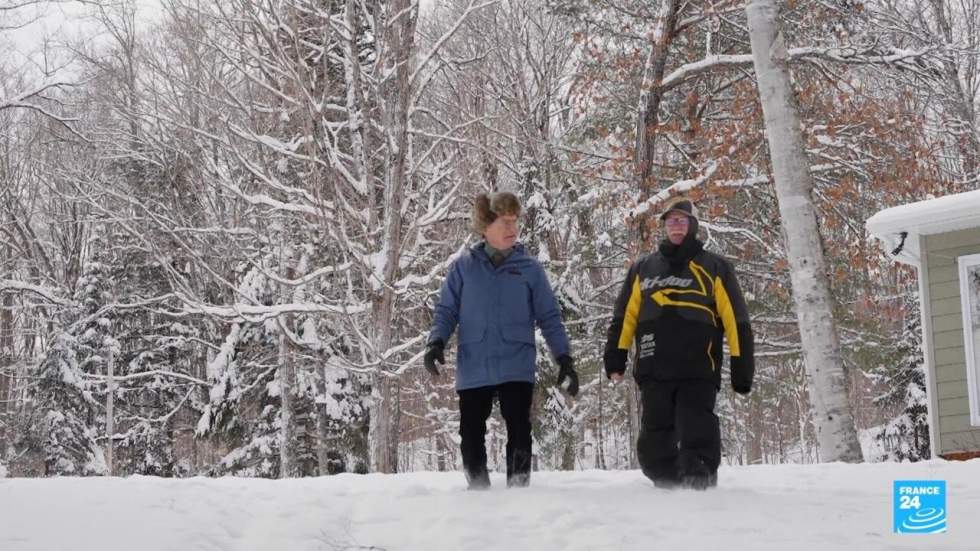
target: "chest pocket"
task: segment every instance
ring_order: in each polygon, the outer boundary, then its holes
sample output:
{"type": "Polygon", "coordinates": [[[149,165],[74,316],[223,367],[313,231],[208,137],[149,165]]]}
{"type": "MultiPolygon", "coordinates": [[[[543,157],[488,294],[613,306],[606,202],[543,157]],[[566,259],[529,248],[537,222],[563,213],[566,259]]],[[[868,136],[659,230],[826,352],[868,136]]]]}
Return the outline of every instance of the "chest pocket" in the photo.
{"type": "Polygon", "coordinates": [[[532,301],[531,287],[521,271],[514,269],[507,269],[498,275],[499,292],[498,296],[501,322],[505,324],[532,324],[532,301]]]}

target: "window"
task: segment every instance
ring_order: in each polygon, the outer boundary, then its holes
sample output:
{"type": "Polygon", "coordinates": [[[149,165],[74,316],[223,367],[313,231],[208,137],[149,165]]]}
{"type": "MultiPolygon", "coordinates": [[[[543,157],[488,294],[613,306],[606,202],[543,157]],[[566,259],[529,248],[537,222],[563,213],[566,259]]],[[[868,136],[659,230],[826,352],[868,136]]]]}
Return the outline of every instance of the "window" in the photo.
{"type": "Polygon", "coordinates": [[[971,425],[980,427],[980,254],[959,257],[959,275],[963,321],[965,350],[971,425]]]}

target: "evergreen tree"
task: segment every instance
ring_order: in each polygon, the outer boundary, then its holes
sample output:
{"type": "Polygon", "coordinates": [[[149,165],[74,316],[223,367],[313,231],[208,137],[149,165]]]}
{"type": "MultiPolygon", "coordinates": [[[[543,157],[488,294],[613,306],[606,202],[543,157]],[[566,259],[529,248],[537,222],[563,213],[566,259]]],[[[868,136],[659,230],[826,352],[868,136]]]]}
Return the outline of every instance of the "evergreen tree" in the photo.
{"type": "MultiPolygon", "coordinates": [[[[197,426],[197,436],[215,435],[221,447],[228,450],[218,464],[212,466],[213,475],[229,474],[275,478],[279,477],[279,386],[276,379],[278,334],[274,320],[267,323],[236,322],[230,326],[219,351],[208,363],[208,378],[212,383],[207,403],[197,426]]],[[[259,268],[254,268],[244,273],[238,291],[244,297],[261,304],[271,304],[276,295],[272,284],[259,268]]]]}
{"type": "Polygon", "coordinates": [[[95,440],[99,429],[95,424],[99,406],[89,390],[89,386],[83,378],[77,356],[78,341],[67,333],[59,335],[54,345],[47,355],[39,373],[40,380],[36,390],[36,415],[32,420],[31,429],[41,437],[31,444],[39,447],[43,457],[44,475],[101,475],[107,472],[103,450],[95,440]]]}
{"type": "Polygon", "coordinates": [[[44,466],[43,475],[81,475],[104,474],[107,470],[103,450],[96,441],[96,436],[104,421],[99,401],[87,375],[100,375],[104,370],[107,354],[115,343],[111,335],[111,321],[105,307],[110,300],[111,285],[104,265],[92,262],[85,264],[76,286],[75,301],[79,308],[64,315],[72,323],[57,335],[40,365],[37,385],[29,388],[32,405],[26,429],[19,442],[27,457],[40,460],[25,462],[44,466]]]}
{"type": "Polygon", "coordinates": [[[884,450],[881,460],[908,461],[913,462],[931,458],[924,365],[921,336],[921,317],[918,305],[918,293],[910,293],[906,299],[907,321],[904,326],[901,340],[897,348],[897,362],[883,366],[876,375],[885,386],[886,392],[874,399],[874,403],[884,409],[898,409],[898,414],[884,425],[875,437],[881,443],[884,450]]]}
{"type": "Polygon", "coordinates": [[[327,463],[325,468],[320,471],[329,474],[337,474],[345,472],[367,473],[369,461],[368,451],[367,395],[364,389],[368,384],[367,378],[344,370],[332,356],[318,372],[323,381],[322,392],[318,391],[315,396],[316,406],[320,421],[327,463]]]}

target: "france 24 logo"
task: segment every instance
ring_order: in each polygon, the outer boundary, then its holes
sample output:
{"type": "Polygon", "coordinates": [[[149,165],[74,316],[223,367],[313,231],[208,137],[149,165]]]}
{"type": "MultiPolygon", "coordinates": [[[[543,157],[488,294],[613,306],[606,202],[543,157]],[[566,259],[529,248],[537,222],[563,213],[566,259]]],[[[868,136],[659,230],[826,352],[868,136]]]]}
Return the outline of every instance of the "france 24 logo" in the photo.
{"type": "Polygon", "coordinates": [[[921,480],[919,481],[894,481],[893,532],[898,533],[909,533],[926,534],[947,532],[946,491],[946,481],[932,480],[921,480]]]}

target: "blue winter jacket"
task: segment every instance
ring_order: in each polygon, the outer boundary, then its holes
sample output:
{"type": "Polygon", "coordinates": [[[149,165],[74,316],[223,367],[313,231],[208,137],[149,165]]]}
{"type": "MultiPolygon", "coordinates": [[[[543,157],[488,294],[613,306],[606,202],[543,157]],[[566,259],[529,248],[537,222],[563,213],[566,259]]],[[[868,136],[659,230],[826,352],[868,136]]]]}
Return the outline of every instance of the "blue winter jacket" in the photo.
{"type": "Polygon", "coordinates": [[[494,268],[482,242],[462,253],[452,264],[441,289],[439,302],[436,306],[428,343],[440,339],[446,344],[458,324],[459,328],[457,359],[456,390],[462,390],[516,381],[535,382],[536,352],[534,327],[537,322],[554,358],[569,353],[570,347],[557,302],[544,270],[537,260],[527,255],[522,245],[515,244],[512,252],[499,267],[494,268]]]}

